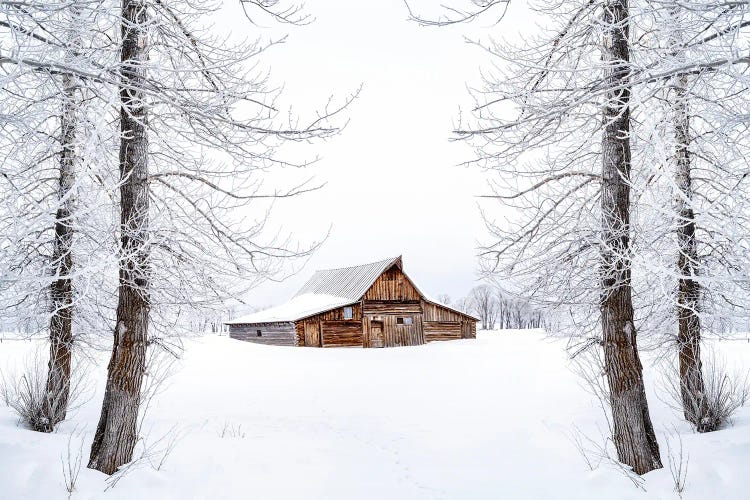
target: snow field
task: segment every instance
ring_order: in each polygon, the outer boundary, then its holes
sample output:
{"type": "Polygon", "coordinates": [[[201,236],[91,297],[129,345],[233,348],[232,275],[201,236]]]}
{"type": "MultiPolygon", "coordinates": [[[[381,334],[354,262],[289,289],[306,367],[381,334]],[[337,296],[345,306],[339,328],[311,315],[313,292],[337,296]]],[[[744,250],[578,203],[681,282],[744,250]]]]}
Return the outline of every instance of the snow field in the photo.
{"type": "MultiPolygon", "coordinates": [[[[90,375],[97,392],[51,436],[22,429],[9,409],[0,407],[0,499],[66,499],[61,460],[70,443],[74,456],[83,442],[83,466],[72,499],[207,499],[211,498],[312,499],[491,499],[503,498],[610,499],[677,498],[668,466],[666,438],[675,450],[681,441],[689,462],[685,499],[744,498],[750,487],[747,465],[750,461],[750,411],[743,407],[729,428],[707,435],[696,435],[655,393],[654,373],[645,358],[650,407],[666,468],[647,475],[641,490],[608,462],[591,472],[570,438],[576,428],[597,441],[606,433],[606,423],[596,400],[581,387],[581,380],[571,371],[563,342],[550,340],[538,331],[480,332],[477,339],[391,349],[308,349],[256,345],[214,335],[187,342],[184,355],[151,403],[143,431],[152,459],[140,461],[109,490],[105,475],[85,468],[91,440],[98,419],[108,353],[101,353],[98,367],[90,375]],[[175,448],[159,468],[164,449],[174,436],[175,448]]],[[[34,341],[7,341],[0,343],[0,367],[7,366],[33,348],[34,341]]],[[[720,342],[718,348],[731,362],[749,364],[750,343],[720,342]]]]}

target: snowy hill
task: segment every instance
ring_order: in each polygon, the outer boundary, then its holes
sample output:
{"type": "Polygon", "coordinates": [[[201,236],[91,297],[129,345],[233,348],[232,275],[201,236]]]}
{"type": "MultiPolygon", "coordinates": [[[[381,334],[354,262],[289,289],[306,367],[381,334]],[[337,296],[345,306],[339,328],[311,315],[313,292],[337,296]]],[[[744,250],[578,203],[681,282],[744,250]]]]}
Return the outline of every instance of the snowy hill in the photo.
{"type": "MultiPolygon", "coordinates": [[[[605,498],[612,499],[677,498],[668,465],[667,438],[675,457],[680,439],[689,462],[684,499],[745,498],[750,486],[747,465],[750,458],[750,409],[742,408],[731,427],[712,434],[696,435],[654,392],[653,369],[645,366],[651,408],[666,468],[647,474],[641,489],[607,461],[592,472],[572,441],[576,428],[595,440],[607,431],[597,401],[580,387],[581,380],[572,372],[562,342],[548,340],[539,332],[481,332],[477,339],[400,349],[298,349],[251,344],[214,336],[188,342],[184,356],[152,402],[143,430],[150,455],[136,464],[113,485],[104,474],[84,468],[99,413],[106,353],[93,374],[97,393],[50,436],[18,428],[16,417],[6,408],[0,408],[0,497],[11,499],[66,499],[61,458],[70,448],[73,462],[81,447],[83,465],[72,499],[193,499],[226,498],[352,499],[605,498]]],[[[0,342],[0,368],[32,349],[33,341],[0,342]]],[[[732,361],[750,362],[750,343],[722,342],[718,347],[732,361]]]]}

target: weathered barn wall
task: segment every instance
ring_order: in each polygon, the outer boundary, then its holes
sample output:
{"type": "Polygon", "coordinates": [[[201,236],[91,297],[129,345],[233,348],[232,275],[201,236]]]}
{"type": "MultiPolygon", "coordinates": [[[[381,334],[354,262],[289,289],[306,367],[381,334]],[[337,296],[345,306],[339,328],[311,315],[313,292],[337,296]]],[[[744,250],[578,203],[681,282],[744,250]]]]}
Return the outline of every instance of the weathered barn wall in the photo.
{"type": "Polygon", "coordinates": [[[468,316],[439,305],[423,300],[422,307],[424,312],[425,330],[425,339],[427,342],[444,340],[453,340],[463,338],[476,338],[476,320],[468,316]]]}
{"type": "Polygon", "coordinates": [[[363,342],[362,321],[347,320],[345,321],[321,321],[322,341],[322,347],[363,347],[363,342]]]}
{"type": "Polygon", "coordinates": [[[402,315],[381,314],[377,315],[366,316],[363,322],[364,330],[364,347],[391,347],[420,345],[425,343],[422,318],[422,314],[402,315]],[[398,318],[405,318],[409,317],[413,320],[411,325],[397,323],[398,318]]]}
{"type": "Polygon", "coordinates": [[[297,322],[297,345],[311,347],[355,346],[362,347],[362,306],[360,302],[347,307],[352,307],[352,319],[345,319],[344,307],[339,308],[306,318],[297,322]]]}
{"type": "Polygon", "coordinates": [[[352,307],[352,311],[353,315],[351,319],[344,318],[344,307],[339,308],[326,312],[325,312],[313,317],[318,320],[323,321],[333,321],[354,320],[358,321],[362,319],[362,307],[361,303],[356,303],[347,307],[352,307]]]}
{"type": "Polygon", "coordinates": [[[299,321],[295,323],[295,332],[296,336],[295,343],[296,346],[306,346],[305,337],[304,321],[299,321]]]}
{"type": "Polygon", "coordinates": [[[422,308],[419,301],[405,301],[401,302],[387,301],[364,301],[363,310],[363,315],[398,314],[404,315],[415,314],[422,315],[422,308]]]}
{"type": "Polygon", "coordinates": [[[230,338],[262,344],[292,346],[296,345],[296,336],[294,323],[273,323],[251,324],[234,324],[229,326],[230,338]],[[262,333],[258,337],[258,331],[262,333]]]}
{"type": "Polygon", "coordinates": [[[370,300],[381,301],[418,301],[422,298],[419,293],[400,269],[396,265],[387,270],[379,277],[375,281],[362,298],[366,301],[370,300]]]}
{"type": "Polygon", "coordinates": [[[425,340],[428,342],[435,341],[454,340],[462,338],[462,327],[460,322],[426,322],[424,328],[425,340]]]}
{"type": "Polygon", "coordinates": [[[452,310],[430,302],[422,301],[422,306],[424,313],[424,318],[426,322],[461,322],[469,319],[468,317],[452,310]]]}
{"type": "Polygon", "coordinates": [[[475,320],[466,321],[462,322],[462,338],[471,339],[476,339],[476,324],[477,324],[475,320]]]}
{"type": "Polygon", "coordinates": [[[412,315],[413,324],[409,325],[399,324],[395,322],[400,315],[388,315],[389,322],[386,324],[392,324],[392,330],[386,327],[386,342],[387,346],[410,346],[421,345],[425,343],[422,315],[412,315]],[[392,338],[389,340],[388,333],[392,333],[392,338]]]}

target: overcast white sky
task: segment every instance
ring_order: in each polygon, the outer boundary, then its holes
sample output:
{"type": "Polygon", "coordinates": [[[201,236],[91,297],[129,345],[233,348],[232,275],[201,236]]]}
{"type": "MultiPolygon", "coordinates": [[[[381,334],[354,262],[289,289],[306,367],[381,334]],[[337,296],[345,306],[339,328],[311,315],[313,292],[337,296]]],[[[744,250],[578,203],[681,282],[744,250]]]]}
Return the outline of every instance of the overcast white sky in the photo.
{"type": "MultiPolygon", "coordinates": [[[[316,269],[353,265],[402,254],[407,272],[429,295],[446,293],[455,298],[466,294],[476,283],[477,243],[486,239],[475,196],[485,191],[485,176],[479,171],[455,166],[473,154],[466,145],[450,141],[453,120],[471,104],[465,85],[479,82],[479,67],[486,59],[479,49],[464,42],[463,34],[473,38],[499,35],[500,26],[491,27],[491,19],[453,28],[424,28],[406,20],[407,12],[402,0],[379,0],[375,3],[346,0],[316,0],[305,7],[317,20],[306,27],[278,27],[268,20],[264,36],[289,33],[288,43],[265,54],[273,79],[285,83],[284,103],[293,103],[300,114],[319,106],[332,94],[342,98],[361,84],[365,85],[360,97],[349,110],[350,123],[344,133],[325,144],[309,148],[310,154],[321,154],[324,159],[308,172],[327,184],[323,190],[298,199],[277,204],[271,221],[304,242],[320,238],[331,228],[330,237],[299,274],[282,283],[272,283],[259,288],[245,300],[256,306],[272,305],[287,300],[316,269]]],[[[234,30],[250,30],[248,23],[238,16],[234,30]]]]}

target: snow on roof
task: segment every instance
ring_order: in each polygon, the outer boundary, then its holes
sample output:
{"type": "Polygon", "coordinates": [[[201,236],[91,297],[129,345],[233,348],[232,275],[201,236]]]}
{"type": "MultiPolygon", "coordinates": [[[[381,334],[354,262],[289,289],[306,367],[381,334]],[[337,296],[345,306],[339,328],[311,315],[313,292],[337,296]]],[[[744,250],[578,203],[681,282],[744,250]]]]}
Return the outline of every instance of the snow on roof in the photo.
{"type": "Polygon", "coordinates": [[[400,256],[368,264],[335,269],[317,271],[303,287],[297,292],[297,296],[311,293],[316,294],[323,294],[347,298],[353,301],[359,300],[382,273],[393,265],[400,262],[400,256]]]}
{"type": "Polygon", "coordinates": [[[284,304],[238,318],[224,323],[229,325],[236,324],[252,324],[263,323],[292,322],[356,302],[344,297],[335,296],[324,294],[304,294],[296,296],[284,304]]]}

